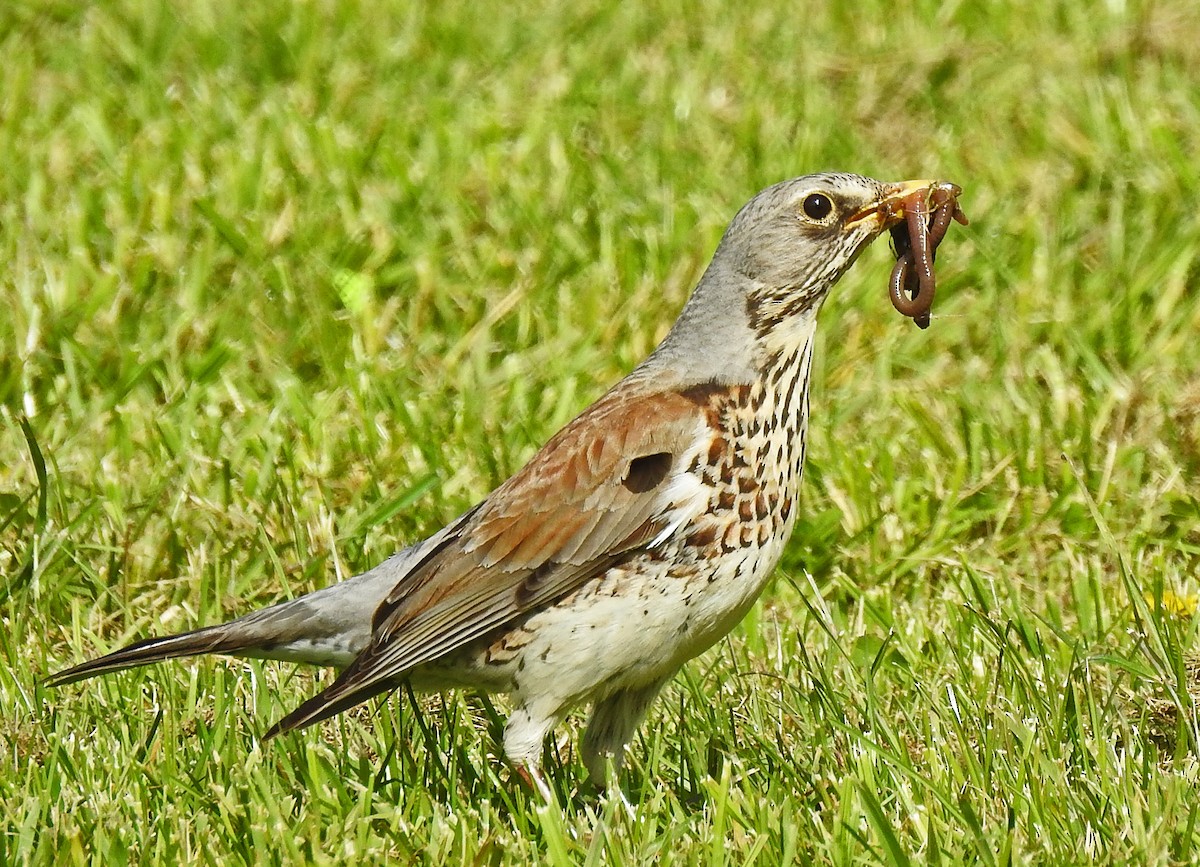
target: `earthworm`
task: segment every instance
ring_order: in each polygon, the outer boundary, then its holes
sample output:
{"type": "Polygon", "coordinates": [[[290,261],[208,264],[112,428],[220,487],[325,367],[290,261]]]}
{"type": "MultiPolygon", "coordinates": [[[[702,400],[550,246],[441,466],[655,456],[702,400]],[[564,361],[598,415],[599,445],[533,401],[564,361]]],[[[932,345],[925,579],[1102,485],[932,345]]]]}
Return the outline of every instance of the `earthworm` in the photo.
{"type": "Polygon", "coordinates": [[[926,190],[910,195],[903,200],[905,223],[899,224],[891,230],[898,258],[889,282],[889,292],[893,305],[900,313],[913,319],[920,329],[928,327],[935,290],[934,260],[937,246],[941,243],[952,219],[967,225],[967,218],[957,203],[958,187],[947,184],[935,187],[931,194],[926,190]]]}

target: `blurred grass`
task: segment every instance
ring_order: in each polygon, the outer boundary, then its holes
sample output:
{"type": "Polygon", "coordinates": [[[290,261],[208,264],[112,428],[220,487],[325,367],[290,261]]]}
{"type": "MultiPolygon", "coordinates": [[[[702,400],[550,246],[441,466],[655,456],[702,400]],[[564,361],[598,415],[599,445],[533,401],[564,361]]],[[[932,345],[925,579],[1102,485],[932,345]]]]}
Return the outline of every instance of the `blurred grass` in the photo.
{"type": "Polygon", "coordinates": [[[637,863],[673,855],[681,863],[1189,863],[1197,846],[1195,617],[1172,601],[1195,594],[1200,535],[1200,226],[1193,206],[1200,192],[1200,12],[1188,1],[1025,5],[874,1],[824,8],[683,3],[516,5],[368,3],[229,4],[10,0],[0,7],[0,294],[0,643],[1,861],[637,863]],[[573,724],[551,748],[564,815],[544,809],[511,778],[494,741],[504,711],[469,696],[393,700],[262,750],[256,734],[316,687],[308,671],[229,661],[162,666],[49,693],[43,675],[134,637],[206,623],[358,572],[466,509],[655,345],[700,274],[728,218],[763,185],[826,167],[893,179],[935,175],[960,182],[971,223],[944,246],[935,327],[919,334],[888,307],[884,244],[866,254],[823,311],[804,515],[777,582],[731,639],[686,668],[657,705],[631,752],[635,823],[611,799],[583,797],[573,724]]]}

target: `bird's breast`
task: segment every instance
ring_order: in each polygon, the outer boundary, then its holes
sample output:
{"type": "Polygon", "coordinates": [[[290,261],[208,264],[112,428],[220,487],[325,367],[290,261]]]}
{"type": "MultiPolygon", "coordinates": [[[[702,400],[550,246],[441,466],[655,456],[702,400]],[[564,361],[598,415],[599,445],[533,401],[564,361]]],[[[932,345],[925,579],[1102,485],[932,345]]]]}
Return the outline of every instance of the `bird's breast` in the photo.
{"type": "Polygon", "coordinates": [[[707,442],[702,440],[689,468],[707,494],[707,504],[678,536],[680,562],[702,564],[697,570],[710,582],[728,581],[753,600],[778,561],[796,518],[796,499],[806,451],[811,342],[801,346],[752,383],[708,390],[703,408],[708,419],[707,442]]]}

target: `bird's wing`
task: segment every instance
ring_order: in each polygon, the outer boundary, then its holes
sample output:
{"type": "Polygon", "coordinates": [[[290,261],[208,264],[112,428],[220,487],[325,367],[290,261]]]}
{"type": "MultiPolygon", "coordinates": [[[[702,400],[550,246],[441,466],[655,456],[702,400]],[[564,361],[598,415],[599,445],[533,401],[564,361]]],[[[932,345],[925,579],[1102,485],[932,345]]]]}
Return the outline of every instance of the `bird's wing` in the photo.
{"type": "Polygon", "coordinates": [[[705,490],[689,465],[711,442],[705,408],[687,396],[674,392],[634,395],[615,389],[558,433],[523,468],[462,519],[455,532],[446,534],[384,600],[376,612],[371,643],[331,686],[275,725],[267,736],[318,722],[393,686],[414,667],[444,655],[571,591],[635,550],[654,547],[708,505],[705,490]]]}

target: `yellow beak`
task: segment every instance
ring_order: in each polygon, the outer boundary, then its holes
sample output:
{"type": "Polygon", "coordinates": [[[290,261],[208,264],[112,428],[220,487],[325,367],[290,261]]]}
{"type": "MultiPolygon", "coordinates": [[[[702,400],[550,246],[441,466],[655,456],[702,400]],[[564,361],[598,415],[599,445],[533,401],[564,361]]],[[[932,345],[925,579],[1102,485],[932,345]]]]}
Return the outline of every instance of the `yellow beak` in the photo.
{"type": "Polygon", "coordinates": [[[881,232],[902,221],[905,217],[905,202],[915,194],[925,192],[925,203],[929,205],[935,192],[942,192],[939,201],[957,198],[961,193],[961,188],[950,182],[927,179],[920,179],[889,184],[885,185],[885,194],[876,202],[869,205],[853,215],[847,221],[847,225],[854,225],[864,220],[874,219],[877,223],[877,231],[881,232]]]}

